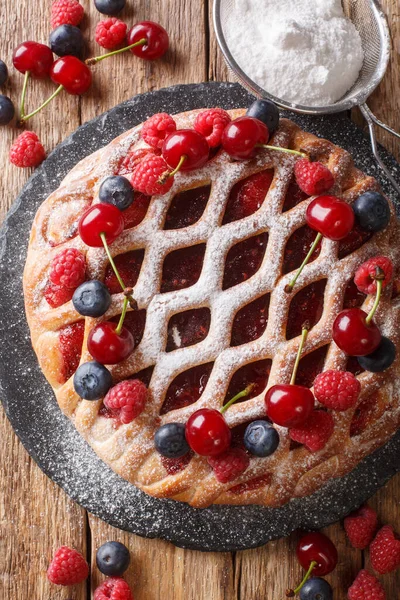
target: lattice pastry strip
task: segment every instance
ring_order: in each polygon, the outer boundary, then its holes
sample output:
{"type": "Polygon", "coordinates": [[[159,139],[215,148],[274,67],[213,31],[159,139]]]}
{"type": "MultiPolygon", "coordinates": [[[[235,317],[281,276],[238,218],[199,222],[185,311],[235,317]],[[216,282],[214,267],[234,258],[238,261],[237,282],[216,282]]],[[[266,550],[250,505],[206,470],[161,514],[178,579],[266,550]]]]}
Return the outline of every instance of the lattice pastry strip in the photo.
{"type": "MultiPolygon", "coordinates": [[[[252,458],[249,467],[241,477],[227,485],[219,483],[204,458],[194,455],[183,470],[169,474],[154,449],[154,433],[160,424],[173,421],[184,422],[199,407],[220,408],[223,404],[232,378],[242,366],[269,360],[270,370],[267,387],[289,381],[299,342],[298,335],[287,340],[287,327],[291,303],[298,293],[319,281],[326,281],[322,315],[310,332],[304,355],[326,349],[323,368],[346,368],[347,359],[331,340],[331,326],[344,301],[346,287],[363,261],[377,254],[389,255],[399,271],[398,230],[394,212],[388,229],[369,240],[343,258],[339,258],[340,244],[324,240],[318,257],[306,266],[292,296],[283,291],[294,272],[283,274],[285,249],[291,236],[305,224],[305,213],[311,199],[305,199],[289,210],[283,210],[292,177],[295,158],[284,153],[261,151],[255,160],[232,162],[222,151],[203,168],[193,172],[178,174],[170,193],[151,199],[145,219],[137,226],[126,230],[111,247],[113,257],[137,250],[145,251],[134,294],[140,309],[147,311],[143,338],[132,355],[122,363],[111,368],[115,380],[122,380],[146,369],[153,369],[149,386],[150,399],[144,412],[133,422],[115,429],[112,420],[103,417],[100,411],[103,402],[82,401],[74,391],[71,378],[64,382],[60,376],[59,329],[82,320],[69,302],[57,309],[50,309],[43,296],[51,260],[61,247],[75,247],[86,255],[89,277],[103,279],[109,262],[103,249],[87,248],[75,233],[80,214],[97,199],[99,186],[104,177],[115,173],[127,153],[144,147],[139,126],[115,139],[112,143],[83,160],[66,177],[59,188],[43,203],[34,221],[24,279],[26,306],[33,344],[43,371],[53,387],[60,406],[100,457],[125,478],[153,496],[176,498],[200,507],[215,503],[281,505],[293,497],[307,495],[320,488],[330,478],[342,476],[395,432],[400,422],[398,362],[383,374],[362,373],[358,376],[362,386],[359,406],[374,397],[374,408],[366,427],[360,432],[351,434],[351,426],[358,408],[341,413],[332,413],[335,421],[334,434],[325,448],[312,454],[304,447],[292,447],[287,430],[278,426],[280,446],[270,458],[252,458]],[[233,185],[263,170],[273,170],[273,180],[260,209],[248,217],[221,225],[233,185]],[[163,266],[171,252],[200,245],[204,250],[202,269],[198,281],[188,288],[161,293],[163,266]],[[208,335],[197,344],[167,351],[168,324],[173,316],[189,310],[209,308],[211,319],[208,335]],[[251,277],[231,287],[224,286],[224,273],[230,249],[253,236],[262,236],[265,249],[259,268],[251,277]],[[203,214],[193,225],[179,229],[165,229],[166,216],[176,193],[210,185],[210,194],[203,214]],[[165,412],[163,408],[169,386],[181,374],[200,365],[213,365],[200,399],[190,405],[165,412]],[[231,347],[231,333],[238,310],[269,293],[269,311],[266,329],[258,339],[231,347]]],[[[352,202],[363,192],[378,187],[376,181],[355,169],[350,155],[333,144],[302,131],[290,121],[283,120],[273,140],[274,145],[306,150],[328,166],[336,178],[333,192],[352,202]]],[[[265,415],[264,388],[260,393],[231,407],[225,417],[233,429],[265,415]]],[[[399,311],[388,287],[376,318],[383,332],[400,347],[399,311]]],[[[91,359],[86,347],[88,332],[100,320],[85,318],[81,363],[91,359]]],[[[123,298],[121,293],[112,295],[112,304],[104,319],[116,317],[121,313],[123,298]]],[[[192,126],[198,110],[175,116],[179,128],[192,126]]],[[[243,111],[231,111],[232,118],[241,115],[243,111]]]]}

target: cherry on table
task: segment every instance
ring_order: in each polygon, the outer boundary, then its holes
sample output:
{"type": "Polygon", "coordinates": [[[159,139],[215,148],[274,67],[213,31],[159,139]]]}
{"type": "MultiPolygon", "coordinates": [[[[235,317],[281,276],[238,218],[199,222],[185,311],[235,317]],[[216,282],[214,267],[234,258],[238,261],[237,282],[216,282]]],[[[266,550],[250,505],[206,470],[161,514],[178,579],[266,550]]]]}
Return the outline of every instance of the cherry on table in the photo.
{"type": "Polygon", "coordinates": [[[267,127],[264,123],[257,119],[252,117],[239,117],[227,125],[223,133],[221,142],[224,150],[234,159],[239,160],[250,158],[256,155],[257,149],[257,145],[267,143],[270,135],[267,127]]]}
{"type": "Polygon", "coordinates": [[[306,219],[307,223],[310,227],[329,239],[336,241],[344,239],[354,227],[354,213],[350,205],[334,196],[324,195],[316,198],[309,204],[306,214],[306,219]]]}
{"type": "Polygon", "coordinates": [[[84,243],[92,247],[99,247],[103,246],[103,242],[99,234],[105,234],[107,243],[110,244],[121,234],[124,228],[124,220],[121,212],[113,204],[99,203],[89,208],[81,217],[78,226],[80,236],[84,243]]]}
{"type": "Polygon", "coordinates": [[[57,59],[51,67],[50,76],[53,82],[61,86],[71,95],[80,95],[85,93],[89,88],[92,82],[92,75],[91,71],[86,64],[74,56],[68,55],[57,59]]]}
{"type": "Polygon", "coordinates": [[[54,60],[52,51],[48,46],[34,41],[27,41],[20,44],[15,50],[13,56],[13,65],[18,71],[24,74],[28,72],[38,78],[44,78],[48,77],[54,60]]]}
{"type": "Polygon", "coordinates": [[[106,321],[95,326],[89,333],[87,345],[89,351],[92,357],[101,364],[116,364],[124,360],[131,354],[134,349],[135,345],[134,339],[131,333],[127,328],[122,326],[119,333],[116,332],[118,324],[110,321],[106,321]]]}
{"type": "Polygon", "coordinates": [[[316,563],[312,571],[312,576],[323,576],[328,574],[334,570],[338,561],[338,553],[336,548],[332,541],[324,534],[320,532],[312,532],[302,537],[299,542],[296,551],[297,557],[303,569],[308,570],[312,562],[316,563]]]}
{"type": "Polygon", "coordinates": [[[195,130],[188,129],[186,130],[181,130],[171,133],[165,140],[163,144],[162,151],[163,157],[171,169],[185,171],[202,167],[207,162],[209,155],[209,147],[206,138],[195,130]]]}
{"type": "Polygon", "coordinates": [[[352,308],[341,311],[334,321],[333,328],[333,339],[340,349],[351,356],[365,356],[371,354],[377,349],[381,341],[382,337],[380,330],[373,321],[367,322],[368,315],[361,308],[352,308]]]}
{"type": "Polygon", "coordinates": [[[151,21],[143,21],[135,25],[128,31],[127,38],[128,46],[136,43],[143,39],[147,42],[142,45],[138,45],[130,49],[132,53],[140,58],[151,61],[162,57],[167,51],[169,47],[169,39],[167,31],[160,25],[151,21]]]}
{"type": "Polygon", "coordinates": [[[197,454],[204,456],[215,456],[222,453],[229,448],[231,440],[231,431],[222,414],[218,410],[212,409],[204,408],[193,413],[187,422],[186,427],[186,438],[189,445],[197,454]]]}

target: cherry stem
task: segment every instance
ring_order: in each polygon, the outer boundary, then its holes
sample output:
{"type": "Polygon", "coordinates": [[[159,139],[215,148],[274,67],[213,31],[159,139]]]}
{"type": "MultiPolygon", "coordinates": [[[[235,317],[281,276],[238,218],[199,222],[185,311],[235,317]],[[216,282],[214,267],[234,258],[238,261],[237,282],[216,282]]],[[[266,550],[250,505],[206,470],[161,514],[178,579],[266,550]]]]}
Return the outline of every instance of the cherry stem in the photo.
{"type": "Polygon", "coordinates": [[[26,116],[22,116],[20,120],[21,123],[25,122],[35,115],[48,105],[64,88],[64,86],[60,85],[50,97],[41,105],[34,111],[27,115],[26,116]]]}
{"type": "Polygon", "coordinates": [[[318,233],[308,253],[293,279],[291,281],[285,288],[285,292],[290,293],[293,289],[297,281],[303,270],[308,263],[312,256],[316,248],[320,242],[323,237],[321,233],[318,233]]]}
{"type": "Polygon", "coordinates": [[[95,64],[111,56],[118,55],[116,54],[122,53],[135,47],[140,46],[147,44],[147,38],[142,38],[136,42],[126,47],[95,57],[90,58],[85,61],[86,64],[90,66],[95,64]]]}
{"type": "Polygon", "coordinates": [[[301,342],[300,343],[297,354],[295,364],[293,369],[292,376],[290,381],[290,385],[294,385],[295,383],[296,378],[302,352],[309,333],[309,326],[310,325],[307,324],[303,325],[301,342]]]}
{"type": "Polygon", "coordinates": [[[129,300],[126,296],[123,303],[123,307],[119,322],[115,331],[116,334],[120,336],[127,311],[129,300]]]}
{"type": "Polygon", "coordinates": [[[126,297],[125,299],[130,305],[133,308],[137,307],[137,304],[130,292],[130,288],[127,288],[125,284],[120,275],[110,251],[106,238],[106,235],[103,231],[100,235],[104,248],[112,268],[117,279],[126,297]]]}
{"type": "Polygon", "coordinates": [[[255,384],[251,384],[248,386],[243,390],[237,394],[226,404],[221,408],[220,412],[223,414],[238,400],[243,397],[245,397],[250,394],[255,384]]]}
{"type": "Polygon", "coordinates": [[[311,576],[312,572],[317,565],[318,564],[316,561],[312,561],[308,570],[303,579],[299,585],[294,591],[295,595],[298,594],[301,589],[311,576]]]}
{"type": "Polygon", "coordinates": [[[28,81],[30,74],[29,70],[25,72],[24,80],[21,97],[20,108],[20,119],[22,119],[25,115],[25,104],[26,94],[28,81]]]}
{"type": "Polygon", "coordinates": [[[178,164],[174,170],[164,172],[160,177],[158,181],[161,185],[164,185],[169,178],[172,177],[179,172],[183,164],[187,158],[187,156],[186,155],[182,155],[180,159],[178,164]]]}
{"type": "Polygon", "coordinates": [[[379,305],[382,293],[383,285],[383,280],[381,279],[377,279],[377,289],[376,296],[374,304],[367,317],[366,318],[366,323],[368,326],[371,322],[374,316],[379,305]]]}
{"type": "Polygon", "coordinates": [[[262,144],[256,144],[256,147],[282,152],[299,156],[306,158],[307,158],[307,154],[303,152],[298,151],[286,148],[262,144]]]}

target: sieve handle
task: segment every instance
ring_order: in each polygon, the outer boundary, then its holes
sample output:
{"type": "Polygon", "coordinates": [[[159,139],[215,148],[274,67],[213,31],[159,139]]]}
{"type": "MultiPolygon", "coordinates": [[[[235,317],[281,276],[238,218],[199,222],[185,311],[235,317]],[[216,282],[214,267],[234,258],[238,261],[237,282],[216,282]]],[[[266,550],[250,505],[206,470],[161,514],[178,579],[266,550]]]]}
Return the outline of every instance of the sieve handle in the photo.
{"type": "Polygon", "coordinates": [[[400,184],[394,179],[389,170],[383,162],[379,154],[378,145],[376,138],[375,125],[376,124],[400,139],[400,135],[377,119],[366,104],[360,105],[360,109],[368,125],[369,131],[372,150],[375,158],[379,166],[383,171],[400,197],[400,184]]]}

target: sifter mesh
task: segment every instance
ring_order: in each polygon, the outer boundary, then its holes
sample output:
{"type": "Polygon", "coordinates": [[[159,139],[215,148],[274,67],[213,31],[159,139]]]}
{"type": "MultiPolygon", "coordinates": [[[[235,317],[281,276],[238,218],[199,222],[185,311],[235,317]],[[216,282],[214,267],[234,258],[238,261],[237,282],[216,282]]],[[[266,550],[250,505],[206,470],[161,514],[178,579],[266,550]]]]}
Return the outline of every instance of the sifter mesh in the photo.
{"type": "Polygon", "coordinates": [[[311,107],[290,103],[269,93],[248,77],[234,59],[226,40],[224,28],[227,21],[227,16],[233,11],[237,12],[239,22],[241,17],[242,0],[214,0],[214,24],[218,41],[232,76],[254,94],[270,99],[283,108],[300,112],[314,114],[333,113],[347,110],[356,105],[363,104],[383,78],[390,57],[390,36],[385,16],[376,0],[342,0],[345,12],[353,22],[361,37],[364,54],[364,62],[358,78],[352,88],[336,103],[324,106],[311,107]]]}

